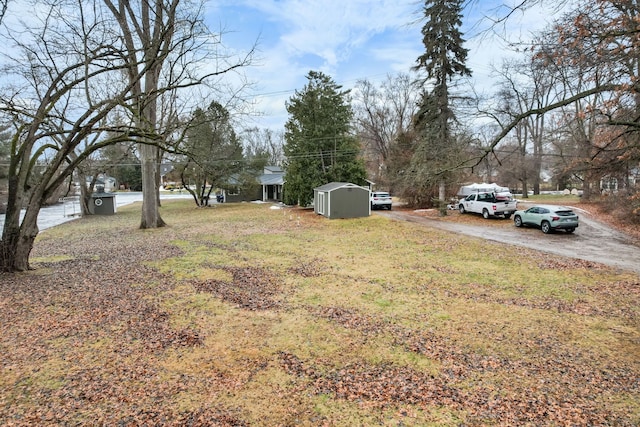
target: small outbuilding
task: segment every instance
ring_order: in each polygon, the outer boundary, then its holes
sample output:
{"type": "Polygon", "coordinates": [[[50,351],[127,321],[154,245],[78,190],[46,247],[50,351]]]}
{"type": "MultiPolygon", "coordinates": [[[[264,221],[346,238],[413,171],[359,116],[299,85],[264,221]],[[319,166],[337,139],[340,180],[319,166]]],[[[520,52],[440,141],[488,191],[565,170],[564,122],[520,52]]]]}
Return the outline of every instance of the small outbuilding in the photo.
{"type": "Polygon", "coordinates": [[[333,182],[321,186],[314,189],[314,212],[330,219],[341,218],[351,218],[366,217],[370,215],[370,191],[368,188],[345,182],[333,182]]]}
{"type": "Polygon", "coordinates": [[[116,213],[116,209],[115,194],[111,193],[104,192],[103,187],[99,187],[97,192],[93,193],[90,200],[88,204],[88,210],[90,214],[95,215],[111,215],[116,213]]]}

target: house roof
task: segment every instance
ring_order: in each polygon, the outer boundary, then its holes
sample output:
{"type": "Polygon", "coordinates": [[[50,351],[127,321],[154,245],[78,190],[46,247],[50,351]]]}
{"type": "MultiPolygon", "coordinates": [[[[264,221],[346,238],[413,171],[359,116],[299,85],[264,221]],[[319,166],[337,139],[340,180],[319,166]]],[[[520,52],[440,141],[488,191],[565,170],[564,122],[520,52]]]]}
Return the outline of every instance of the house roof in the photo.
{"type": "Polygon", "coordinates": [[[323,191],[329,192],[340,188],[347,187],[356,188],[360,188],[364,190],[369,191],[368,189],[357,185],[352,183],[342,182],[331,182],[315,188],[314,190],[323,191]]]}
{"type": "Polygon", "coordinates": [[[284,174],[284,170],[280,167],[278,166],[265,166],[264,169],[265,174],[269,174],[280,173],[284,174]]]}
{"type": "Polygon", "coordinates": [[[258,177],[258,180],[261,185],[284,185],[284,172],[280,173],[271,173],[263,174],[258,177]]]}
{"type": "MultiPolygon", "coordinates": [[[[261,185],[283,185],[285,172],[281,170],[277,167],[273,167],[274,172],[268,173],[264,173],[259,175],[255,178],[257,182],[261,185]],[[280,170],[280,172],[275,172],[275,170],[280,170]]],[[[228,177],[225,184],[230,185],[239,185],[241,182],[240,176],[237,173],[228,177]]]]}

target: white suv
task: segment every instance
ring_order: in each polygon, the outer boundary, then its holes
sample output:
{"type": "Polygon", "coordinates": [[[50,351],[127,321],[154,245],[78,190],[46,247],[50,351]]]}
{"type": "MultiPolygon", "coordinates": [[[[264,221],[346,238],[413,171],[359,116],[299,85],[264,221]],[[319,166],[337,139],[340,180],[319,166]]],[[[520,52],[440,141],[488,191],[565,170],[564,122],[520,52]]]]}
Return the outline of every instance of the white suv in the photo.
{"type": "Polygon", "coordinates": [[[385,208],[391,210],[392,208],[392,198],[388,192],[374,191],[376,192],[371,192],[370,199],[371,205],[371,209],[381,209],[385,208]]]}

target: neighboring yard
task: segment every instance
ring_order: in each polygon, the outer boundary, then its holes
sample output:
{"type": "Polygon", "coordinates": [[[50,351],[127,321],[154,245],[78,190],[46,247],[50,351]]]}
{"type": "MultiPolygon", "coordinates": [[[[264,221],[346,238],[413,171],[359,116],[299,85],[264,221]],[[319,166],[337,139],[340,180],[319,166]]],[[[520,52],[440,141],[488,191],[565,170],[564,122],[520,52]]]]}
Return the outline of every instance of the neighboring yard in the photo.
{"type": "Polygon", "coordinates": [[[329,220],[308,210],[272,209],[266,204],[225,204],[198,210],[189,200],[165,202],[161,214],[170,227],[157,230],[138,230],[140,203],[118,209],[117,215],[85,218],[44,231],[37,239],[32,261],[35,271],[19,275],[0,274],[0,425],[316,426],[599,425],[634,426],[640,424],[640,276],[589,262],[541,254],[374,215],[354,220],[329,220]]]}

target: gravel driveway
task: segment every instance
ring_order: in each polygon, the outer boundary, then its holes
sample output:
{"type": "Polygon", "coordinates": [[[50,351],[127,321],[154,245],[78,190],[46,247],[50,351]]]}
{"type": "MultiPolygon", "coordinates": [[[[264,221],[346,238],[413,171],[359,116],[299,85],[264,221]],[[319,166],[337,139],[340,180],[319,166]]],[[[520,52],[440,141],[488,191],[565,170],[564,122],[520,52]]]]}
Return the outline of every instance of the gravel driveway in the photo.
{"type": "Polygon", "coordinates": [[[376,213],[393,219],[407,221],[462,234],[473,236],[502,243],[526,247],[546,252],[579,259],[596,262],[626,270],[633,271],[640,274],[640,242],[634,242],[630,237],[588,217],[585,213],[580,212],[580,225],[574,234],[559,232],[544,235],[539,229],[531,228],[515,228],[512,220],[496,219],[484,220],[487,225],[474,225],[443,220],[416,215],[410,211],[377,211],[376,213]],[[512,227],[505,227],[504,221],[508,221],[512,227]]]}

